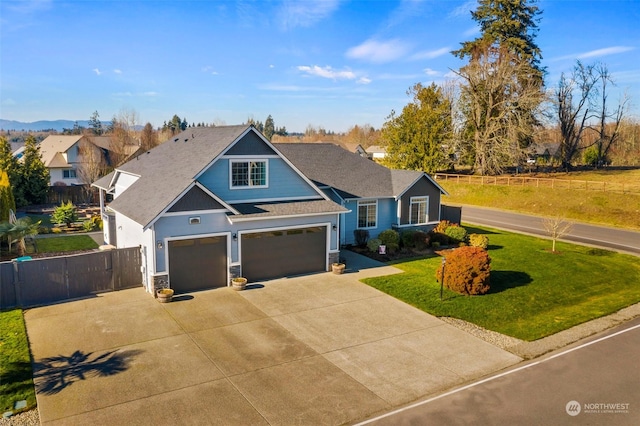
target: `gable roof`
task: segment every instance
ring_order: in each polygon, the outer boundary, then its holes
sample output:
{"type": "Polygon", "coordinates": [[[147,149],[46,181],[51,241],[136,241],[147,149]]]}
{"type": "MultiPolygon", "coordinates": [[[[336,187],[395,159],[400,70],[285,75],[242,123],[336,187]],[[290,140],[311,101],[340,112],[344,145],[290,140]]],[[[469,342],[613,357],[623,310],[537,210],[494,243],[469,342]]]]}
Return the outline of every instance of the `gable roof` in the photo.
{"type": "MultiPolygon", "coordinates": [[[[252,141],[263,140],[259,132],[249,125],[210,127],[189,129],[175,136],[151,150],[141,154],[118,168],[115,172],[96,181],[93,185],[103,189],[110,190],[119,174],[128,174],[140,177],[109,204],[110,208],[128,217],[146,228],[154,222],[157,217],[163,213],[181,197],[185,196],[199,175],[204,171],[220,156],[228,152],[234,152],[234,144],[250,132],[255,132],[256,138],[252,141]]],[[[344,211],[341,207],[334,204],[324,212],[344,211]]],[[[315,203],[313,208],[306,208],[306,213],[315,213],[319,204],[315,203]]],[[[290,206],[289,210],[293,215],[298,212],[290,206]]],[[[278,208],[278,214],[283,212],[282,208],[278,208]]],[[[266,210],[262,215],[267,216],[266,210]]],[[[256,213],[250,213],[255,217],[256,213]]]]}
{"type": "Polygon", "coordinates": [[[274,145],[282,153],[300,170],[320,187],[329,186],[344,199],[357,198],[379,198],[384,197],[397,198],[423,176],[430,180],[442,193],[447,194],[439,185],[423,172],[408,170],[392,170],[363,157],[357,153],[349,152],[337,145],[329,143],[284,143],[274,145]]]}
{"type": "MultiPolygon", "coordinates": [[[[141,177],[111,202],[110,208],[123,214],[146,228],[166,208],[189,188],[195,177],[231,144],[249,130],[248,125],[205,128],[193,128],[176,135],[169,140],[125,163],[116,170],[116,174],[127,173],[141,177]]],[[[105,177],[95,183],[104,185],[105,177]]]]}
{"type": "Polygon", "coordinates": [[[42,161],[47,168],[54,167],[65,167],[69,165],[61,154],[65,152],[76,144],[79,140],[83,138],[83,135],[50,135],[39,143],[39,148],[42,161]]]}

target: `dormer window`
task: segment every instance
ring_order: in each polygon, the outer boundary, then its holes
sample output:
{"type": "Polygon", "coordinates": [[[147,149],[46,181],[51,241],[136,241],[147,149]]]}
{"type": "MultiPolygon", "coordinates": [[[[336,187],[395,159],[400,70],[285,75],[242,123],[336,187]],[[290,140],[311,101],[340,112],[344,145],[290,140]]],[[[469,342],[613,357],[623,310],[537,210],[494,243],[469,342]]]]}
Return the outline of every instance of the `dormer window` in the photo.
{"type": "Polygon", "coordinates": [[[267,181],[267,160],[260,160],[244,161],[232,160],[230,163],[230,172],[231,188],[264,188],[268,186],[267,181]]]}

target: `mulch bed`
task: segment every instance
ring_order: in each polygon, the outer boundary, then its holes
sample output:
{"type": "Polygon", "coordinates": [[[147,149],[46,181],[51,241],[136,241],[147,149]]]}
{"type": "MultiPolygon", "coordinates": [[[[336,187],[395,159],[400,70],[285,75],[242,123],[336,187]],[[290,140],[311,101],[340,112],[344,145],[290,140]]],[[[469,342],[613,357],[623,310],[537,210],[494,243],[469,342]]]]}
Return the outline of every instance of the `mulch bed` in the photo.
{"type": "Polygon", "coordinates": [[[426,257],[434,255],[434,250],[430,249],[421,250],[421,251],[403,248],[393,253],[389,253],[382,255],[376,252],[370,251],[367,247],[351,246],[347,246],[346,249],[384,263],[406,259],[412,259],[426,257]]]}

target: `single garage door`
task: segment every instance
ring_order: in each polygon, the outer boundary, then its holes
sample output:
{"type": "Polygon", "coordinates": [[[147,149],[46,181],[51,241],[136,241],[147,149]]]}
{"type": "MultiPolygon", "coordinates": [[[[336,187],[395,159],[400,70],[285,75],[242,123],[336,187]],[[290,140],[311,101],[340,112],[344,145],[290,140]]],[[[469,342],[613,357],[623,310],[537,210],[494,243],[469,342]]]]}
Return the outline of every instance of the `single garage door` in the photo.
{"type": "Polygon", "coordinates": [[[227,245],[226,236],[212,237],[168,241],[170,287],[177,293],[181,293],[227,286],[227,245]]]}
{"type": "Polygon", "coordinates": [[[243,234],[241,238],[242,274],[250,281],[254,281],[321,271],[325,271],[327,255],[326,248],[326,226],[302,228],[255,233],[243,234]]]}

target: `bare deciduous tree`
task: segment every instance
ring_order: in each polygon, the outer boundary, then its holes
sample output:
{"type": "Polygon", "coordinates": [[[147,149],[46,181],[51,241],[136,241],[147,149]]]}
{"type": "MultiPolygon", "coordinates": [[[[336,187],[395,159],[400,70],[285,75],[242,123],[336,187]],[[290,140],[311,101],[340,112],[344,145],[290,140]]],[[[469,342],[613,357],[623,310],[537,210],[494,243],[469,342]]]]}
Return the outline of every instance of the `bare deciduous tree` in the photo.
{"type": "Polygon", "coordinates": [[[567,221],[564,217],[557,216],[550,218],[545,218],[542,223],[544,228],[546,232],[552,240],[552,252],[556,253],[556,241],[567,235],[573,227],[572,223],[567,221]]]}
{"type": "Polygon", "coordinates": [[[599,106],[598,121],[596,125],[590,128],[596,132],[597,138],[594,145],[596,149],[597,156],[595,166],[597,167],[607,162],[608,153],[614,144],[617,143],[620,136],[620,126],[625,116],[629,99],[625,92],[614,111],[610,111],[608,104],[608,88],[609,84],[615,84],[605,64],[597,64],[595,70],[599,83],[599,106]]]}
{"type": "Polygon", "coordinates": [[[571,167],[571,163],[579,149],[583,133],[587,127],[590,112],[591,100],[593,96],[596,79],[593,66],[585,66],[579,60],[569,77],[562,73],[558,87],[555,92],[555,97],[561,136],[559,154],[562,167],[568,171],[571,167]]]}
{"type": "Polygon", "coordinates": [[[95,189],[91,187],[91,184],[103,176],[108,172],[108,166],[103,151],[93,143],[91,136],[86,136],[80,141],[79,148],[80,165],[77,170],[79,180],[82,182],[83,187],[87,202],[88,203],[91,199],[95,189]]]}
{"type": "Polygon", "coordinates": [[[531,116],[536,115],[544,96],[539,83],[533,76],[536,72],[529,63],[503,49],[490,46],[484,53],[459,71],[453,71],[462,79],[461,92],[461,102],[466,120],[465,137],[471,144],[474,156],[474,170],[483,175],[501,173],[505,167],[521,161],[525,154],[519,143],[523,135],[529,135],[533,133],[531,116]]]}

